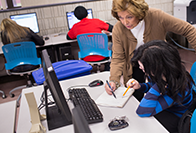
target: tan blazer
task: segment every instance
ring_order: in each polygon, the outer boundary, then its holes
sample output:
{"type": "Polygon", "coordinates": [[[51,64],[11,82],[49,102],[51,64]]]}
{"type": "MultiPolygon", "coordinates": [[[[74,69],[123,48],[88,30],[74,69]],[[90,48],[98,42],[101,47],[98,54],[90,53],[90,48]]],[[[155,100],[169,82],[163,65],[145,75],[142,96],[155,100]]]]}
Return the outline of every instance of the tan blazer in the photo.
{"type": "MultiPolygon", "coordinates": [[[[146,17],[144,19],[145,23],[144,38],[144,43],[146,43],[153,40],[165,40],[167,32],[172,32],[181,35],[185,36],[193,48],[196,49],[196,28],[195,28],[190,24],[189,23],[174,17],[160,10],[156,9],[150,8],[148,12],[146,17]]],[[[133,51],[134,51],[137,44],[137,39],[133,36],[132,32],[125,27],[119,20],[115,25],[112,32],[113,47],[112,48],[113,53],[112,54],[112,58],[110,67],[110,80],[113,80],[117,82],[120,82],[120,78],[123,74],[124,84],[131,78],[132,78],[132,67],[130,63],[130,61],[133,55],[133,51]]]]}

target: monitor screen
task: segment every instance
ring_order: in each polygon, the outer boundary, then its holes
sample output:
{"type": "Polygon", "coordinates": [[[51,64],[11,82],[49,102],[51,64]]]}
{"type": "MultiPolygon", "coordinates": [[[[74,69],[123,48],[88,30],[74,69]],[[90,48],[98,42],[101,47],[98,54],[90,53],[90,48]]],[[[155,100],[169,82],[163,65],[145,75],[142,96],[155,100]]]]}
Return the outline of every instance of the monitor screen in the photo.
{"type": "Polygon", "coordinates": [[[48,127],[49,130],[52,130],[61,127],[71,124],[72,124],[72,117],[71,112],[65,98],[62,90],[55,72],[48,54],[46,49],[45,48],[42,52],[42,66],[45,78],[44,88],[45,98],[46,112],[48,127]],[[48,100],[47,89],[49,88],[51,94],[55,104],[49,105],[48,100]]]}
{"type": "MultiPolygon", "coordinates": [[[[67,22],[69,30],[73,27],[74,24],[79,22],[81,20],[78,20],[75,16],[73,11],[71,12],[66,12],[67,22]]],[[[87,9],[88,14],[88,18],[91,19],[93,18],[93,14],[92,9],[87,9]]]]}
{"type": "Polygon", "coordinates": [[[16,15],[10,15],[10,19],[14,20],[16,23],[22,26],[30,28],[33,32],[38,33],[39,33],[39,27],[36,13],[35,12],[33,13],[20,14],[16,15]]]}

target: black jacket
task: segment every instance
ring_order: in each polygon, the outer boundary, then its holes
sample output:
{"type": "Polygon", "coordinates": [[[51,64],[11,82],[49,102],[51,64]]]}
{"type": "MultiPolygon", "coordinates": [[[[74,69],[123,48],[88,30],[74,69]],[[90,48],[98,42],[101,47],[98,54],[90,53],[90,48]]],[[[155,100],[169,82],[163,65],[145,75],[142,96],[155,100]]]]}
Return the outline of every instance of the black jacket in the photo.
{"type": "MultiPolygon", "coordinates": [[[[29,41],[33,41],[36,45],[44,45],[45,44],[45,40],[44,42],[43,38],[36,34],[30,29],[29,28],[30,32],[28,30],[28,33],[26,37],[24,38],[20,38],[17,42],[29,41]]],[[[5,37],[6,33],[7,35],[6,30],[4,35],[3,36],[1,31],[1,39],[3,44],[5,45],[10,43],[10,40],[5,37]]]]}

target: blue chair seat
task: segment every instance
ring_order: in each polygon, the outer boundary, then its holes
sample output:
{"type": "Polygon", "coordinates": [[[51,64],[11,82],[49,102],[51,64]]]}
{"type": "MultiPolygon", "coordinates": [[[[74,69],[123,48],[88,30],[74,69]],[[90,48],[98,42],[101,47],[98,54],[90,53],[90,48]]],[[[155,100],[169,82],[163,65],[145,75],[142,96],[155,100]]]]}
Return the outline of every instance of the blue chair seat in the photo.
{"type": "Polygon", "coordinates": [[[83,60],[92,65],[97,65],[97,71],[99,71],[100,67],[100,65],[105,63],[110,62],[111,57],[112,53],[112,51],[108,49],[108,38],[106,34],[100,33],[84,33],[86,34],[81,34],[77,36],[77,39],[80,50],[78,53],[78,58],[81,60],[83,60]],[[107,60],[104,58],[108,58],[107,60]]]}
{"type": "MultiPolygon", "coordinates": [[[[85,62],[86,61],[80,60],[70,60],[66,61],[61,61],[53,63],[52,65],[57,76],[58,80],[63,80],[72,78],[81,76],[90,74],[91,69],[92,71],[92,66],[85,62]]],[[[40,69],[33,72],[32,74],[34,78],[35,82],[39,85],[44,83],[45,79],[42,67],[40,69]]]]}
{"type": "Polygon", "coordinates": [[[27,80],[27,84],[15,88],[10,91],[9,94],[12,97],[14,97],[13,91],[24,88],[33,86],[33,81],[30,76],[32,72],[40,68],[41,66],[41,58],[38,58],[37,53],[36,46],[34,42],[30,41],[25,41],[23,42],[19,42],[7,44],[2,47],[3,52],[6,60],[5,67],[6,71],[8,75],[17,75],[24,76],[27,80]]]}

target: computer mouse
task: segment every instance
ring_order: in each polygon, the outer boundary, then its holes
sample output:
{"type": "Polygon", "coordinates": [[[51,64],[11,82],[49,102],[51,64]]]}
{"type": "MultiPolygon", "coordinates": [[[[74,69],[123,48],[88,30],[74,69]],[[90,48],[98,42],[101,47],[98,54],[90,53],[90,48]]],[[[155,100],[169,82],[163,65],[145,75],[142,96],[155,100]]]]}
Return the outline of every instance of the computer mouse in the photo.
{"type": "Polygon", "coordinates": [[[129,125],[125,120],[121,119],[114,119],[116,120],[112,120],[108,125],[108,126],[110,129],[111,130],[116,130],[124,128],[128,126],[129,125]]]}
{"type": "Polygon", "coordinates": [[[89,83],[89,87],[91,87],[100,86],[104,84],[103,81],[99,80],[95,80],[89,83]]]}
{"type": "Polygon", "coordinates": [[[45,37],[45,40],[49,40],[49,37],[45,37]]]}

